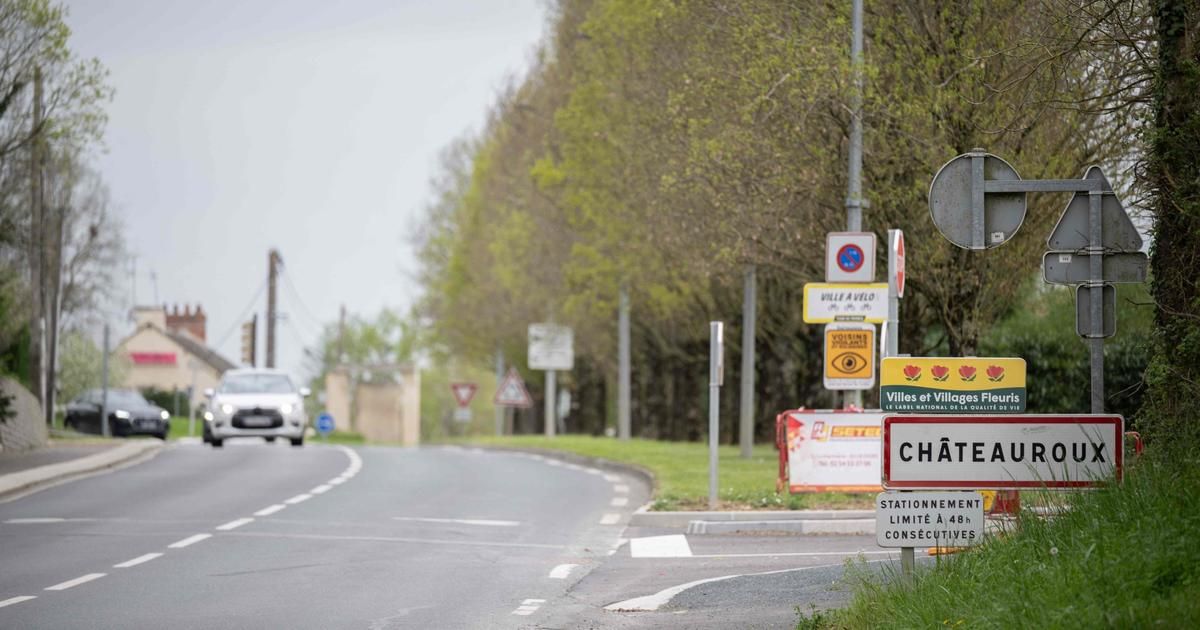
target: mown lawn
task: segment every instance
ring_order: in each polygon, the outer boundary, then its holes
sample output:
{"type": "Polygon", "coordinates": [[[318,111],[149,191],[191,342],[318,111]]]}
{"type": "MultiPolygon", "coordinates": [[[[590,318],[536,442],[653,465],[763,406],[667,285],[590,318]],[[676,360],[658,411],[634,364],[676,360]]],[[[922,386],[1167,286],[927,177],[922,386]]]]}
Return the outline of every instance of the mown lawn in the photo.
{"type": "Polygon", "coordinates": [[[1124,484],[1066,496],[1069,512],[1049,520],[1025,513],[1015,533],[995,539],[978,549],[942,559],[937,566],[918,570],[915,582],[892,574],[886,579],[858,576],[853,603],[846,609],[801,617],[799,628],[1099,628],[1200,627],[1200,467],[1193,463],[1166,465],[1144,462],[1131,469],[1124,484]]]}
{"type": "MultiPolygon", "coordinates": [[[[641,466],[654,473],[658,486],[653,510],[687,510],[708,508],[708,451],[706,443],[672,442],[638,439],[623,442],[611,438],[569,435],[552,438],[529,436],[480,436],[453,440],[487,446],[556,450],[641,466]]],[[[868,508],[874,505],[874,495],[833,493],[794,495],[775,493],[775,485],[778,468],[777,454],[772,445],[759,445],[754,449],[752,458],[742,459],[737,446],[722,446],[719,451],[719,497],[722,509],[791,509],[868,508]]]]}

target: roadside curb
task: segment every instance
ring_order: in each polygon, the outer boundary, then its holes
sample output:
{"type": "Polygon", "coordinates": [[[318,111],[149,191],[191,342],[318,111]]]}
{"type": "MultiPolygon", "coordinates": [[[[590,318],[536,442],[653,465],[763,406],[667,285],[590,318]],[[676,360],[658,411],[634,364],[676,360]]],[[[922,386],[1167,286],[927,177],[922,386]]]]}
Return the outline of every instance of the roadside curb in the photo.
{"type": "Polygon", "coordinates": [[[682,511],[644,512],[635,514],[630,524],[636,526],[674,528],[689,528],[693,522],[705,522],[711,525],[736,524],[747,526],[752,522],[770,525],[788,521],[823,521],[853,519],[874,519],[874,510],[766,510],[762,511],[682,511]]]}
{"type": "Polygon", "coordinates": [[[134,440],[108,450],[69,461],[41,466],[18,472],[0,476],[0,500],[7,500],[37,490],[103,470],[151,458],[163,448],[163,443],[158,440],[134,440]]]}
{"type": "MultiPolygon", "coordinates": [[[[585,456],[563,451],[530,447],[515,447],[468,443],[469,447],[502,452],[506,451],[540,455],[554,458],[572,463],[606,469],[613,472],[630,474],[641,479],[649,487],[651,498],[657,492],[658,488],[656,477],[650,470],[640,466],[596,457],[585,456]]],[[[647,513],[639,511],[638,514],[647,513]]]]}

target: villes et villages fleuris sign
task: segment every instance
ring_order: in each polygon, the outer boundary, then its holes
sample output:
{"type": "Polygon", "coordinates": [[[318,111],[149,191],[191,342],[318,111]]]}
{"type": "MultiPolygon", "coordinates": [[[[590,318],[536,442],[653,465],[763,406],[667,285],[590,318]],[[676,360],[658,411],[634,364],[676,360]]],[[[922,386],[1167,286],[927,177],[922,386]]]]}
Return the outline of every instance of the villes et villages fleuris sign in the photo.
{"type": "Polygon", "coordinates": [[[880,369],[880,401],[882,410],[896,412],[949,413],[1023,413],[1026,408],[1026,364],[1022,358],[920,358],[890,357],[883,359],[880,369]]]}

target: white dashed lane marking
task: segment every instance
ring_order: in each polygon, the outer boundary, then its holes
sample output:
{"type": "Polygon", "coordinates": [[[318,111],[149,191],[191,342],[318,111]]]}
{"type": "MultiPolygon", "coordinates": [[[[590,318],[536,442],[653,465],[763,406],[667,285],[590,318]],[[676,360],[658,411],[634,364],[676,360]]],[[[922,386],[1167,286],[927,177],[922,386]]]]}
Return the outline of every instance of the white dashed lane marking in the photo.
{"type": "Polygon", "coordinates": [[[284,501],[284,503],[291,505],[297,504],[312,498],[312,494],[304,493],[303,494],[297,495],[284,501]]]}
{"type": "Polygon", "coordinates": [[[322,494],[326,492],[332,488],[332,486],[328,484],[322,484],[313,488],[309,493],[316,494],[322,494]]]}
{"type": "Polygon", "coordinates": [[[260,510],[254,513],[254,516],[260,517],[264,517],[278,512],[288,507],[284,504],[276,504],[260,510]]]}
{"type": "Polygon", "coordinates": [[[607,513],[602,516],[599,523],[602,525],[613,525],[618,523],[620,519],[620,514],[616,513],[607,513]]]}
{"type": "Polygon", "coordinates": [[[509,527],[515,527],[520,525],[521,523],[517,521],[504,520],[470,519],[438,518],[418,517],[393,517],[393,520],[404,521],[438,523],[457,524],[484,526],[509,527]]]}
{"type": "Polygon", "coordinates": [[[631,558],[660,558],[689,557],[693,555],[685,535],[665,535],[639,538],[634,538],[629,541],[631,558]]]}
{"type": "Polygon", "coordinates": [[[47,591],[59,591],[68,589],[97,579],[104,577],[106,573],[92,573],[80,577],[57,584],[46,588],[47,591]]]}
{"type": "Polygon", "coordinates": [[[168,548],[178,549],[186,547],[204,540],[211,537],[213,534],[204,533],[197,534],[168,545],[168,548]]]}
{"type": "Polygon", "coordinates": [[[164,553],[148,553],[136,558],[114,565],[114,568],[129,568],[152,560],[162,556],[164,553]]]}
{"type": "Polygon", "coordinates": [[[630,490],[629,486],[624,484],[618,484],[613,486],[613,492],[620,494],[628,494],[630,490]]]}
{"type": "Polygon", "coordinates": [[[542,599],[525,599],[520,606],[511,613],[515,615],[527,616],[532,614],[537,611],[546,600],[542,599]]]}
{"type": "Polygon", "coordinates": [[[614,497],[611,501],[610,505],[614,507],[622,507],[627,505],[629,500],[628,497],[614,497]]]}
{"type": "Polygon", "coordinates": [[[254,518],[240,518],[216,527],[217,530],[222,531],[229,531],[237,528],[243,525],[253,522],[254,518]]]}
{"type": "Polygon", "coordinates": [[[36,599],[36,596],[17,596],[1,601],[0,602],[0,608],[2,608],[15,604],[34,599],[36,599]]]}

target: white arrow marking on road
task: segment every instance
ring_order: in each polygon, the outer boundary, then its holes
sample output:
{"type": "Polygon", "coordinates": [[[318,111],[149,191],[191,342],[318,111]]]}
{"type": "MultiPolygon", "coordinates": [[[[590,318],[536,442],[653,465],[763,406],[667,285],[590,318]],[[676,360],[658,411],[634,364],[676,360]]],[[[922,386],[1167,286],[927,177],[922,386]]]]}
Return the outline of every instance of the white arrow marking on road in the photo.
{"type": "Polygon", "coordinates": [[[0,601],[0,608],[1,608],[15,604],[34,599],[36,599],[36,596],[19,596],[0,601]]]}
{"type": "Polygon", "coordinates": [[[630,539],[630,553],[632,558],[658,558],[691,557],[692,553],[685,535],[665,535],[630,539]]]}
{"type": "Polygon", "coordinates": [[[222,531],[229,531],[254,521],[254,518],[240,518],[216,527],[217,530],[222,531]]]}
{"type": "Polygon", "coordinates": [[[197,534],[168,545],[168,548],[183,548],[204,540],[211,537],[213,534],[204,533],[200,534],[197,534]]]}
{"type": "Polygon", "coordinates": [[[552,569],[548,577],[552,579],[566,579],[574,567],[580,566],[576,564],[560,564],[552,569]]]}
{"type": "Polygon", "coordinates": [[[152,560],[162,556],[164,553],[148,553],[136,558],[114,565],[114,568],[129,568],[152,560]]]}
{"type": "Polygon", "coordinates": [[[59,591],[68,589],[78,585],[104,577],[106,573],[92,573],[48,587],[44,590],[51,591],[59,591]]]}
{"type": "Polygon", "coordinates": [[[521,523],[517,521],[501,520],[473,519],[434,518],[417,517],[393,517],[393,520],[402,521],[460,524],[486,526],[512,527],[519,526],[521,523]]]}
{"type": "Polygon", "coordinates": [[[284,509],[287,507],[285,504],[275,504],[254,513],[254,516],[262,517],[271,515],[284,509]]]}

